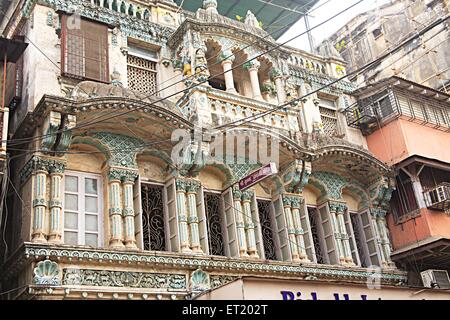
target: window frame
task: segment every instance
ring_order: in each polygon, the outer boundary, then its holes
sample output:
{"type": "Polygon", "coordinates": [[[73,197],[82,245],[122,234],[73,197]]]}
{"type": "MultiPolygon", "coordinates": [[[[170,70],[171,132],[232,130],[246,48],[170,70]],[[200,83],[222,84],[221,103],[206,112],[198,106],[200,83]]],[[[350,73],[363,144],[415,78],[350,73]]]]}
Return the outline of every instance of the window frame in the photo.
{"type": "MultiPolygon", "coordinates": [[[[128,87],[130,87],[129,80],[129,68],[141,69],[145,71],[148,71],[155,74],[156,81],[155,88],[155,93],[152,93],[152,95],[159,96],[160,94],[160,83],[162,83],[161,74],[160,63],[161,48],[152,48],[144,47],[137,45],[133,44],[129,44],[126,58],[127,60],[127,75],[128,87]],[[150,62],[155,63],[155,69],[153,70],[145,68],[140,67],[129,63],[128,56],[132,56],[136,58],[146,60],[150,62]],[[150,53],[156,54],[153,57],[150,53]]],[[[140,93],[146,95],[151,93],[140,93]]],[[[137,91],[136,88],[132,90],[137,91]]]]}
{"type": "MultiPolygon", "coordinates": [[[[106,27],[105,38],[104,37],[105,43],[104,49],[106,50],[105,65],[105,79],[94,78],[86,76],[86,70],[83,71],[84,75],[78,75],[65,71],[67,66],[66,61],[67,56],[66,53],[66,46],[69,33],[68,34],[67,27],[67,19],[73,15],[67,14],[62,14],[61,17],[61,75],[65,77],[81,80],[88,80],[103,83],[110,84],[110,78],[109,53],[110,49],[109,34],[109,28],[106,24],[81,17],[81,21],[101,25],[106,27]]],[[[83,55],[83,59],[86,60],[86,50],[84,47],[83,55]]]]}
{"type": "Polygon", "coordinates": [[[145,252],[172,252],[171,247],[170,240],[170,236],[169,221],[166,203],[167,203],[167,198],[165,190],[165,185],[162,183],[152,181],[141,178],[140,177],[136,183],[138,183],[139,195],[138,200],[139,198],[140,207],[139,212],[135,212],[135,218],[139,219],[143,226],[143,218],[144,212],[142,204],[142,186],[147,185],[156,188],[161,188],[162,196],[162,208],[164,224],[165,249],[165,251],[153,250],[145,250],[145,246],[144,241],[145,243],[143,228],[141,229],[140,239],[136,239],[137,242],[142,242],[142,246],[141,250],[145,252]]]}
{"type": "Polygon", "coordinates": [[[217,257],[230,257],[230,249],[228,243],[229,243],[226,223],[225,221],[226,219],[224,210],[225,206],[224,202],[225,202],[223,195],[220,191],[203,187],[202,197],[203,205],[205,209],[205,218],[208,222],[208,214],[206,196],[208,194],[216,195],[220,198],[219,211],[221,219],[222,237],[223,244],[224,248],[224,256],[218,255],[214,255],[211,253],[212,249],[210,242],[210,227],[207,222],[206,235],[209,249],[208,256],[217,257]]]}
{"type": "MultiPolygon", "coordinates": [[[[86,234],[97,234],[97,248],[103,247],[104,243],[104,214],[103,210],[104,206],[103,201],[104,201],[103,188],[103,177],[99,174],[89,173],[74,171],[65,171],[62,183],[63,187],[62,206],[62,240],[65,245],[65,232],[77,232],[78,237],[76,246],[86,246],[86,234]],[[85,206],[85,196],[95,196],[92,194],[86,194],[84,182],[86,178],[97,180],[97,189],[98,187],[97,198],[98,209],[97,216],[97,232],[90,231],[86,231],[86,215],[95,215],[91,212],[86,213],[85,206]],[[78,195],[78,203],[77,201],[78,208],[77,212],[78,220],[78,229],[69,229],[65,227],[66,210],[65,205],[65,198],[66,194],[78,195]],[[77,186],[78,192],[66,191],[66,176],[77,177],[77,186]]],[[[66,211],[73,213],[76,211],[70,210],[66,211]]]]}
{"type": "MultiPolygon", "coordinates": [[[[276,209],[274,205],[274,201],[269,198],[259,197],[255,195],[256,212],[258,216],[259,231],[255,227],[255,231],[260,233],[261,242],[262,246],[262,251],[264,254],[264,260],[280,262],[284,261],[283,253],[281,249],[281,241],[279,238],[279,234],[277,231],[277,224],[275,216],[276,209]],[[258,202],[269,202],[269,214],[270,230],[272,234],[272,239],[274,247],[276,258],[275,260],[267,258],[265,252],[266,247],[264,241],[263,233],[263,229],[261,221],[261,215],[259,209],[258,202]]],[[[289,237],[287,240],[289,241],[289,237]]]]}

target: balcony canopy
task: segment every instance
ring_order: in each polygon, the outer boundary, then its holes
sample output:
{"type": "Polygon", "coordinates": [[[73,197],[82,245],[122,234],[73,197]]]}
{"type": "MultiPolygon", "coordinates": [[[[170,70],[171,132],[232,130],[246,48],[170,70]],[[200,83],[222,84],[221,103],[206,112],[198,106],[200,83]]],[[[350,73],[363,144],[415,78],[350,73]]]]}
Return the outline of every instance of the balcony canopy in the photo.
{"type": "MultiPolygon", "coordinates": [[[[277,39],[281,36],[310,10],[320,0],[217,0],[219,13],[232,19],[236,19],[236,15],[245,18],[247,11],[251,10],[255,15],[263,24],[263,28],[268,32],[272,34],[273,38],[277,39]]],[[[184,2],[183,9],[194,12],[198,9],[202,7],[203,0],[190,0],[184,2]]],[[[184,1],[182,0],[175,0],[178,6],[184,1]]]]}

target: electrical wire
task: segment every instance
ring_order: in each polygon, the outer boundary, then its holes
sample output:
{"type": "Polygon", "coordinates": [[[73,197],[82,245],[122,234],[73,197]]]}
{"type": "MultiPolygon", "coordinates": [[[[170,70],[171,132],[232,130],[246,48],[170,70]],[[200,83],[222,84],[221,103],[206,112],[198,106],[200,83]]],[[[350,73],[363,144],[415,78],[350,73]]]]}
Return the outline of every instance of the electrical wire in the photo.
{"type": "MultiPolygon", "coordinates": [[[[306,31],[299,34],[280,44],[275,45],[275,46],[236,66],[227,71],[227,72],[231,72],[241,66],[256,59],[281,47],[303,35],[325,24],[359,4],[366,0],[359,0],[359,1],[336,14],[326,20],[315,26],[306,31]]],[[[99,119],[85,124],[76,126],[71,129],[62,129],[58,130],[51,134],[38,136],[28,139],[28,142],[36,141],[42,138],[47,136],[56,135],[61,133],[78,129],[93,125],[115,118],[131,113],[143,108],[147,108],[149,106],[136,106],[135,108],[124,112],[119,114],[110,116],[103,119],[99,119]]],[[[226,72],[222,72],[213,76],[208,79],[197,83],[187,88],[173,94],[167,96],[151,103],[150,106],[151,106],[184,92],[188,92],[197,87],[205,83],[209,80],[217,77],[226,73],[226,72]]],[[[12,139],[7,142],[11,144],[14,143],[16,139],[12,139]]],[[[17,141],[27,141],[26,138],[17,141]]],[[[152,96],[148,96],[148,98],[152,96]]]]}
{"type": "MultiPolygon", "coordinates": [[[[43,50],[42,50],[27,37],[27,38],[34,47],[36,47],[39,52],[44,55],[45,58],[47,59],[62,72],[61,68],[59,67],[57,63],[56,63],[48,57],[43,50]]],[[[194,74],[186,79],[181,80],[174,83],[169,86],[159,90],[156,92],[152,94],[152,96],[157,94],[171,87],[172,86],[182,82],[189,79],[193,79],[194,74]]],[[[256,42],[255,42],[237,50],[237,52],[243,51],[251,46],[256,44],[256,42]]],[[[101,116],[95,118],[90,120],[91,122],[101,118],[101,116]]],[[[142,95],[139,93],[134,91],[134,90],[129,89],[132,93],[142,95]]],[[[290,13],[284,17],[281,17],[280,20],[281,20],[292,14],[293,13],[290,13]]],[[[164,81],[168,81],[178,77],[179,76],[175,76],[171,78],[164,81]]],[[[0,12],[4,13],[5,17],[7,15],[6,14],[0,7],[0,12]]],[[[181,91],[176,93],[173,95],[177,95],[183,92],[184,91],[181,91]]],[[[88,93],[81,88],[81,89],[85,94],[89,95],[88,93]]],[[[210,59],[214,59],[218,55],[208,58],[210,59]]],[[[13,142],[12,138],[9,142],[11,145],[13,142]]],[[[151,96],[147,96],[143,99],[149,98],[151,96]]],[[[57,134],[62,132],[56,132],[52,134],[57,134]]],[[[217,61],[216,63],[211,66],[213,66],[219,63],[217,61]]],[[[171,97],[165,97],[163,100],[164,100],[171,97]]],[[[160,101],[157,101],[153,103],[156,103],[160,101]]],[[[224,59],[231,57],[229,56],[224,59]]],[[[270,34],[268,35],[270,35],[274,33],[274,32],[270,34]]],[[[231,49],[232,47],[228,48],[231,49]]],[[[23,25],[22,28],[24,27],[23,25]]],[[[27,139],[29,138],[24,138],[27,139]]]]}
{"type": "Polygon", "coordinates": [[[323,86],[318,89],[312,91],[307,94],[276,107],[258,114],[234,121],[224,125],[218,126],[213,129],[220,129],[225,128],[231,126],[240,126],[246,123],[251,122],[272,113],[287,107],[292,104],[300,101],[308,97],[321,91],[326,88],[331,86],[351,76],[364,72],[368,68],[377,63],[385,59],[386,57],[399,50],[408,43],[416,38],[420,35],[428,31],[438,25],[448,20],[449,16],[440,19],[431,25],[422,30],[416,35],[411,37],[400,44],[386,54],[373,61],[366,64],[360,68],[327,84],[323,86]]]}

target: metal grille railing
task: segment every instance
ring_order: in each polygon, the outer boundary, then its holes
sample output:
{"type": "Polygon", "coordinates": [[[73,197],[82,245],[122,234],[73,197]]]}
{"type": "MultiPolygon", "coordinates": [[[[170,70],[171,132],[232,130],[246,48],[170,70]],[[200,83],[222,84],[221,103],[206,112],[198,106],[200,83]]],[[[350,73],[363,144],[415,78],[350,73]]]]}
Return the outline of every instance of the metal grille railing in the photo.
{"type": "Polygon", "coordinates": [[[352,127],[359,128],[365,134],[369,134],[384,125],[392,119],[399,117],[403,117],[411,121],[425,125],[434,127],[439,130],[450,131],[450,109],[436,102],[432,102],[426,99],[420,98],[412,98],[400,91],[387,90],[368,98],[363,99],[352,105],[346,109],[346,114],[347,124],[352,127]]]}

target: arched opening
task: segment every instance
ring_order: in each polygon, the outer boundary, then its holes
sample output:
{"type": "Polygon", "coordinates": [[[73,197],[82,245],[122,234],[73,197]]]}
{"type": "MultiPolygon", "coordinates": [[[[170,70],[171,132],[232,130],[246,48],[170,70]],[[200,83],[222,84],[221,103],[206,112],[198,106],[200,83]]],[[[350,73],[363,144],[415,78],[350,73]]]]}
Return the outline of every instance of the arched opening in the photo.
{"type": "Polygon", "coordinates": [[[143,16],[143,19],[149,21],[150,19],[150,13],[148,9],[145,9],[143,16]]]}
{"type": "Polygon", "coordinates": [[[125,2],[122,1],[120,8],[120,13],[125,14],[126,14],[126,6],[125,2]]]}
{"type": "Polygon", "coordinates": [[[142,8],[138,7],[136,11],[136,16],[138,19],[142,19],[142,8]]]}
{"type": "Polygon", "coordinates": [[[117,0],[113,0],[112,5],[112,10],[117,12],[119,11],[118,9],[118,5],[117,0]]]}
{"type": "Polygon", "coordinates": [[[128,10],[128,15],[133,16],[134,16],[134,6],[131,4],[130,3],[128,10]]]}
{"type": "Polygon", "coordinates": [[[216,42],[211,40],[207,40],[206,43],[207,50],[206,53],[206,57],[210,74],[210,78],[208,82],[213,88],[224,91],[226,90],[225,77],[223,73],[223,69],[220,63],[217,61],[222,50],[222,48],[220,44],[216,42]]]}
{"type": "Polygon", "coordinates": [[[234,70],[233,71],[235,86],[238,93],[244,96],[252,98],[253,96],[252,88],[250,78],[248,71],[244,69],[242,65],[247,61],[248,61],[249,57],[247,53],[240,49],[233,49],[233,54],[235,55],[235,59],[233,65],[234,70]]]}

